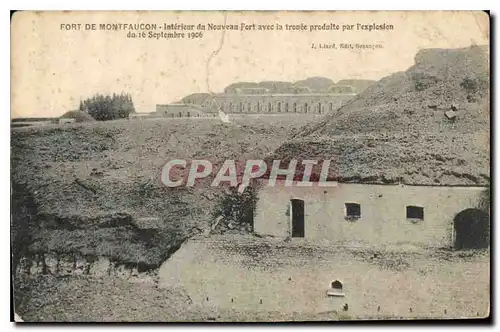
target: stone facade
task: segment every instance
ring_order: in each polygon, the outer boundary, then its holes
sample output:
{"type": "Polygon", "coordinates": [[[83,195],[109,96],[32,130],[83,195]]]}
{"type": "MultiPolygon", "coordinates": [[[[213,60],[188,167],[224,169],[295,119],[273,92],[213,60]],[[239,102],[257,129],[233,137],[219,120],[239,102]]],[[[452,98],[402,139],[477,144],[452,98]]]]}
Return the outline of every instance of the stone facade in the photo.
{"type": "Polygon", "coordinates": [[[460,212],[469,208],[476,208],[485,188],[481,187],[456,187],[352,184],[337,183],[337,187],[301,187],[293,186],[287,187],[279,183],[273,187],[263,186],[259,191],[254,218],[254,231],[258,234],[285,238],[292,236],[293,199],[303,201],[304,209],[303,218],[304,238],[329,240],[339,243],[358,243],[371,245],[412,244],[435,247],[449,247],[455,243],[454,218],[460,212]],[[354,205],[354,214],[360,215],[348,216],[349,211],[354,205]],[[412,216],[407,213],[417,214],[412,216]]]}
{"type": "Polygon", "coordinates": [[[286,93],[271,93],[268,89],[260,87],[254,88],[244,88],[226,89],[225,93],[207,97],[201,105],[186,103],[164,104],[158,104],[156,107],[156,113],[151,114],[151,117],[198,117],[211,116],[221,110],[226,113],[254,114],[287,113],[330,114],[337,110],[350,100],[356,96],[355,90],[349,85],[341,86],[333,86],[324,93],[313,93],[308,87],[296,87],[286,93]]]}
{"type": "Polygon", "coordinates": [[[208,110],[212,110],[219,108],[226,113],[302,113],[325,114],[332,113],[340,108],[344,104],[355,96],[355,93],[312,93],[290,94],[232,94],[218,95],[213,98],[207,98],[202,106],[208,110]]]}
{"type": "Polygon", "coordinates": [[[488,315],[490,286],[489,281],[489,257],[485,255],[463,258],[457,257],[453,251],[430,248],[429,250],[369,250],[348,246],[338,246],[327,242],[296,239],[286,242],[271,237],[237,236],[222,235],[189,240],[159,268],[158,288],[177,289],[184,291],[196,306],[216,312],[230,312],[230,320],[257,320],[259,316],[268,322],[271,318],[264,313],[277,312],[280,320],[301,320],[372,319],[484,317],[488,315]],[[342,280],[344,297],[333,297],[326,295],[333,280],[342,280]],[[465,279],[470,281],[465,288],[463,282],[456,282],[465,279]],[[446,259],[438,260],[437,255],[446,259]],[[239,316],[243,312],[249,314],[239,316]]]}
{"type": "Polygon", "coordinates": [[[151,117],[153,113],[130,113],[129,115],[129,119],[141,119],[151,117]]]}
{"type": "Polygon", "coordinates": [[[191,104],[186,104],[180,103],[178,104],[160,104],[156,105],[156,114],[152,114],[153,117],[170,117],[174,118],[181,117],[198,117],[206,115],[204,111],[200,106],[191,104]]]}
{"type": "Polygon", "coordinates": [[[58,123],[61,124],[75,123],[76,121],[76,119],[72,118],[60,118],[59,120],[58,118],[58,123]]]}

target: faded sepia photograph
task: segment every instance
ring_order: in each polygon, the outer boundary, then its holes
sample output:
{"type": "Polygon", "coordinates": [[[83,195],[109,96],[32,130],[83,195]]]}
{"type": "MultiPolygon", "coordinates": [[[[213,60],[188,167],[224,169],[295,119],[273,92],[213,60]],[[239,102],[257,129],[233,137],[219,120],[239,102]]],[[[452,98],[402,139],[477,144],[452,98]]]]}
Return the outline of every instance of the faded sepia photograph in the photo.
{"type": "Polygon", "coordinates": [[[11,13],[10,212],[12,307],[15,322],[313,322],[487,319],[491,314],[490,238],[491,170],[490,153],[490,15],[484,11],[18,11],[11,13]]]}

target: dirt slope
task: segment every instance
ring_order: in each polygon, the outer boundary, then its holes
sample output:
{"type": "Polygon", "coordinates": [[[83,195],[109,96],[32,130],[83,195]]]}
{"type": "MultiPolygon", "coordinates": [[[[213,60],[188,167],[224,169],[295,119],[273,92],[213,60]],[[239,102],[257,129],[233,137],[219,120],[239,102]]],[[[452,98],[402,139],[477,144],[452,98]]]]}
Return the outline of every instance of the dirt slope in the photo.
{"type": "Polygon", "coordinates": [[[219,120],[131,121],[126,120],[77,124],[39,128],[13,129],[11,144],[12,149],[13,213],[13,221],[20,226],[14,235],[18,255],[44,253],[72,254],[76,256],[93,257],[105,256],[114,261],[156,267],[187,237],[208,227],[215,218],[220,206],[231,192],[224,188],[209,188],[210,179],[194,187],[167,188],[160,181],[161,170],[167,161],[174,159],[209,159],[216,165],[227,159],[259,158],[277,148],[290,134],[295,132],[306,119],[274,119],[246,119],[235,125],[224,125],[219,120]]]}
{"type": "Polygon", "coordinates": [[[330,176],[346,182],[353,181],[359,182],[452,185],[486,185],[489,181],[489,129],[490,125],[489,90],[489,49],[482,46],[473,46],[468,48],[447,50],[441,49],[422,50],[415,56],[415,65],[405,71],[388,76],[368,88],[356,98],[340,109],[337,114],[331,115],[318,122],[305,126],[295,138],[278,149],[273,157],[304,159],[333,159],[330,176]],[[456,119],[450,120],[444,114],[456,107],[456,119]]]}

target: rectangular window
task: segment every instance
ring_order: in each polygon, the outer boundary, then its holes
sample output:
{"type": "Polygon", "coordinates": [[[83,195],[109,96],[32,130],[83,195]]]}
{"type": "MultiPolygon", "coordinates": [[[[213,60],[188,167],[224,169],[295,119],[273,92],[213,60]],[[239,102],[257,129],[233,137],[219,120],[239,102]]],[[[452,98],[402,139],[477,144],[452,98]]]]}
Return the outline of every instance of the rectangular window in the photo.
{"type": "Polygon", "coordinates": [[[407,206],[406,209],[406,218],[411,221],[417,221],[424,220],[424,209],[423,207],[415,206],[407,206]]]}
{"type": "Polygon", "coordinates": [[[356,203],[345,203],[345,219],[348,220],[356,220],[360,218],[361,218],[361,209],[360,204],[356,203]]]}

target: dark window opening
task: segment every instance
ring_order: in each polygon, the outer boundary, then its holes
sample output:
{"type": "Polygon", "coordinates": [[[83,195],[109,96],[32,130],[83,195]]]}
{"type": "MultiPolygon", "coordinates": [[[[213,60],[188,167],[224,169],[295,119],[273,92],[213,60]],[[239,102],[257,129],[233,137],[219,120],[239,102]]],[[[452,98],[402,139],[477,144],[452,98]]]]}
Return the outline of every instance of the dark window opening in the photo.
{"type": "Polygon", "coordinates": [[[248,103],[247,106],[247,111],[250,112],[251,112],[251,103],[248,103]]]}
{"type": "Polygon", "coordinates": [[[272,106],[270,102],[268,104],[268,112],[271,112],[272,110],[272,106]]]}
{"type": "Polygon", "coordinates": [[[182,117],[182,113],[180,112],[178,113],[179,117],[182,117]]]}
{"type": "Polygon", "coordinates": [[[190,117],[190,112],[187,112],[187,117],[190,117]]]}
{"type": "Polygon", "coordinates": [[[293,105],[293,111],[296,112],[297,112],[297,105],[295,102],[293,105]]]}
{"type": "Polygon", "coordinates": [[[339,280],[336,280],[331,283],[331,288],[337,290],[342,291],[343,289],[342,281],[341,283],[339,280]]]}
{"type": "Polygon", "coordinates": [[[277,107],[277,111],[280,112],[281,112],[281,102],[278,102],[277,107]]]}
{"type": "Polygon", "coordinates": [[[328,297],[329,296],[340,297],[344,297],[345,295],[343,290],[343,286],[341,281],[337,280],[335,280],[331,282],[330,287],[327,292],[328,297]]]}
{"type": "Polygon", "coordinates": [[[348,220],[355,220],[361,218],[361,208],[360,204],[354,203],[345,203],[345,219],[348,220]]]}
{"type": "Polygon", "coordinates": [[[406,209],[406,218],[413,221],[424,220],[424,209],[423,207],[413,206],[407,206],[406,209]]]}
{"type": "Polygon", "coordinates": [[[285,105],[285,112],[288,112],[289,110],[289,106],[287,102],[285,105]]]}

